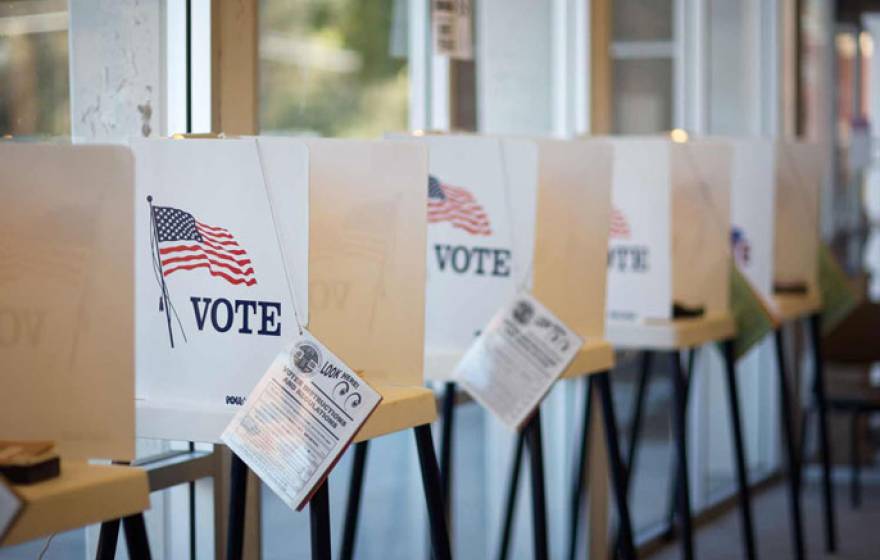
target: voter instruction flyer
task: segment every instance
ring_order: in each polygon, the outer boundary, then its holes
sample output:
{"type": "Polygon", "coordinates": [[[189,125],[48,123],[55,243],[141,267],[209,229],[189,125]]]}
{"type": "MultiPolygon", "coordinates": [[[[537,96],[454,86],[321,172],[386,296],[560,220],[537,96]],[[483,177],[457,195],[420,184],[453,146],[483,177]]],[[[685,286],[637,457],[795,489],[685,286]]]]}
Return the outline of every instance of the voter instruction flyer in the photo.
{"type": "Polygon", "coordinates": [[[519,430],[582,346],[583,340],[531,295],[522,293],[497,312],[457,365],[454,375],[456,379],[472,397],[488,409],[510,429],[519,430]]]}
{"type": "Polygon", "coordinates": [[[381,401],[381,396],[308,332],[304,332],[277,356],[220,438],[292,509],[301,510],[338,460],[362,425],[381,401]]]}

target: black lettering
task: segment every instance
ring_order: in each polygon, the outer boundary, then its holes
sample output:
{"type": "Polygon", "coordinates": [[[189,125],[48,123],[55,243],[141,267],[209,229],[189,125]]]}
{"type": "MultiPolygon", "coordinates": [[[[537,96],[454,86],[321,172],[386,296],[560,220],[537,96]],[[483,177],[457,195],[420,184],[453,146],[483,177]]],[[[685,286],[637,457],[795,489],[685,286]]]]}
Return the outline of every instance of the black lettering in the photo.
{"type": "Polygon", "coordinates": [[[219,332],[227,332],[232,326],[234,317],[232,304],[226,299],[221,298],[214,301],[211,311],[211,318],[214,328],[219,332]],[[226,308],[226,319],[225,324],[221,325],[218,320],[218,309],[221,304],[226,308]]]}
{"type": "Polygon", "coordinates": [[[202,331],[207,317],[208,308],[211,302],[211,298],[191,297],[190,299],[193,307],[197,328],[202,331]],[[204,309],[200,314],[199,309],[199,303],[204,301],[204,309]]]}
{"type": "Polygon", "coordinates": [[[511,254],[510,250],[500,249],[494,249],[492,250],[494,257],[494,263],[492,275],[495,276],[506,277],[510,275],[510,270],[509,261],[511,254]]]}
{"type": "Polygon", "coordinates": [[[262,335],[281,336],[281,324],[279,320],[281,313],[281,304],[276,302],[266,302],[260,301],[258,304],[261,314],[261,325],[257,334],[262,335]]]}
{"type": "Polygon", "coordinates": [[[487,248],[475,247],[473,250],[477,257],[477,267],[475,271],[476,275],[484,275],[483,261],[484,257],[490,254],[492,250],[487,248]]]}
{"type": "Polygon", "coordinates": [[[448,245],[435,245],[435,254],[437,258],[438,266],[439,270],[441,271],[445,270],[446,265],[449,261],[449,255],[452,248],[448,245]]]}
{"type": "Polygon", "coordinates": [[[471,253],[467,248],[461,246],[453,248],[451,264],[453,270],[458,273],[462,273],[468,270],[470,263],[471,253]],[[459,256],[463,256],[463,261],[458,258],[459,256]]]}
{"type": "Polygon", "coordinates": [[[257,302],[252,300],[235,300],[235,310],[237,315],[241,309],[243,310],[241,322],[241,326],[238,331],[239,333],[246,334],[253,334],[249,324],[250,312],[255,312],[257,307],[257,302]]]}

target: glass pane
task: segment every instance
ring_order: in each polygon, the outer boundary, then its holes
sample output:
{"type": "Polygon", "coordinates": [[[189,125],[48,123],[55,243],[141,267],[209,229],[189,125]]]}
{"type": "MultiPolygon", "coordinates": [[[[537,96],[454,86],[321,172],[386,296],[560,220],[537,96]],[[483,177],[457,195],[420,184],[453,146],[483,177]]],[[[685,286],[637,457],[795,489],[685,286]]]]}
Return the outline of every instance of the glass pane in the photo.
{"type": "Polygon", "coordinates": [[[387,131],[407,129],[408,101],[406,0],[376,0],[368,2],[357,0],[262,0],[260,8],[260,123],[262,132],[270,132],[347,137],[358,136],[375,137],[387,131]]]}
{"type": "Polygon", "coordinates": [[[0,135],[28,136],[33,135],[69,135],[68,26],[67,2],[63,0],[34,0],[32,1],[0,2],[0,135]]]}
{"type": "Polygon", "coordinates": [[[664,41],[673,39],[673,0],[615,0],[612,4],[613,18],[613,41],[664,41]]]}
{"type": "Polygon", "coordinates": [[[673,104],[672,91],[672,60],[668,58],[654,58],[650,59],[618,59],[613,61],[613,133],[640,134],[661,132],[672,128],[672,108],[673,104]]]}
{"type": "Polygon", "coordinates": [[[709,133],[716,134],[745,135],[760,132],[752,129],[752,124],[758,121],[756,113],[761,108],[751,94],[753,80],[749,79],[754,73],[750,65],[749,55],[755,47],[751,43],[753,34],[749,32],[747,6],[743,3],[720,0],[711,0],[709,12],[709,45],[708,54],[710,59],[709,86],[709,133]]]}

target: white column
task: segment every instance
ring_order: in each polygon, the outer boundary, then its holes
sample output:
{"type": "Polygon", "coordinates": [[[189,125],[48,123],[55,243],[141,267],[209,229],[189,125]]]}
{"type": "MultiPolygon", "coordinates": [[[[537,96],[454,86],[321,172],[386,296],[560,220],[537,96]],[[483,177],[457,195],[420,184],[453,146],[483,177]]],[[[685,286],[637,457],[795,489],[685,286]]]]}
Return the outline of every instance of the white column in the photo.
{"type": "Polygon", "coordinates": [[[74,139],[96,141],[121,140],[132,136],[153,137],[165,134],[165,119],[163,109],[164,88],[161,69],[163,2],[159,0],[69,0],[70,24],[69,32],[70,54],[70,94],[71,132],[74,139]]]}

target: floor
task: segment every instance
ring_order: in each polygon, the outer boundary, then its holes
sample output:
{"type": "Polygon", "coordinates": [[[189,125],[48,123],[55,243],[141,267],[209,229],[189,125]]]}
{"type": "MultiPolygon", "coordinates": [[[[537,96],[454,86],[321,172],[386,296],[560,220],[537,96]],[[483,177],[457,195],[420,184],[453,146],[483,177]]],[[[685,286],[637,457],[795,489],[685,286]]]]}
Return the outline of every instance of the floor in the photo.
{"type": "MultiPolygon", "coordinates": [[[[836,484],[836,504],[839,546],[837,554],[826,554],[824,550],[824,530],[820,488],[817,481],[810,480],[805,490],[803,497],[807,557],[812,560],[824,559],[847,560],[880,560],[880,483],[866,484],[863,489],[863,502],[860,510],[853,510],[849,502],[848,486],[843,482],[836,484]]],[[[776,485],[753,499],[754,520],[759,557],[763,559],[793,559],[788,511],[788,496],[785,485],[776,485]]],[[[740,537],[739,512],[735,508],[710,525],[701,527],[697,534],[695,546],[698,557],[713,560],[738,560],[744,557],[740,537]]],[[[650,560],[676,560],[680,558],[680,549],[673,543],[650,556],[650,560]]]]}

